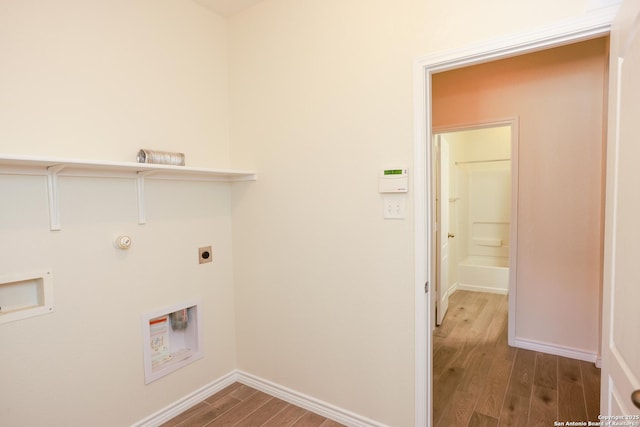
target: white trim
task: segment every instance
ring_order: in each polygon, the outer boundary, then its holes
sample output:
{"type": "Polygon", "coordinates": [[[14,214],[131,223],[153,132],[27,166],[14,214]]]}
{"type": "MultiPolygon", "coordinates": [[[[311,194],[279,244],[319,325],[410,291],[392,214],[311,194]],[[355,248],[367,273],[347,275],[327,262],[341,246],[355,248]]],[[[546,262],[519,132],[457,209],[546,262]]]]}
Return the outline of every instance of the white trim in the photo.
{"type": "Polygon", "coordinates": [[[251,171],[224,169],[211,169],[159,164],[87,160],[0,154],[0,175],[43,175],[47,177],[48,198],[50,231],[61,231],[61,225],[58,176],[87,177],[124,178],[136,178],[138,218],[138,224],[146,224],[146,216],[144,202],[144,181],[147,177],[156,179],[198,181],[229,182],[255,181],[257,177],[256,173],[251,171]]]}
{"type": "Polygon", "coordinates": [[[447,298],[454,294],[453,293],[459,289],[460,289],[460,284],[457,282],[451,286],[447,292],[447,298]]]}
{"type": "Polygon", "coordinates": [[[414,171],[414,219],[415,239],[414,246],[415,280],[414,284],[415,294],[415,392],[415,427],[422,427],[431,424],[432,402],[432,355],[431,332],[434,327],[431,300],[435,284],[430,275],[432,271],[432,251],[429,243],[433,241],[431,222],[432,224],[432,215],[430,203],[430,193],[426,190],[431,188],[431,165],[427,160],[427,129],[431,129],[431,116],[425,113],[431,109],[430,101],[431,81],[422,62],[416,61],[414,65],[414,171]],[[426,282],[431,282],[427,293],[424,287],[426,282]]]}
{"type": "Polygon", "coordinates": [[[297,406],[350,427],[387,427],[386,425],[367,418],[312,397],[245,372],[237,371],[237,381],[241,383],[297,406]]]}
{"type": "MultiPolygon", "coordinates": [[[[457,289],[467,291],[477,292],[490,293],[498,294],[502,295],[506,295],[509,293],[508,289],[503,289],[499,288],[482,286],[474,285],[462,284],[458,284],[457,289]]],[[[514,310],[509,310],[512,311],[514,310]]]]}
{"type": "Polygon", "coordinates": [[[421,64],[431,73],[440,72],[505,58],[573,43],[607,35],[618,7],[612,7],[595,11],[582,17],[567,20],[543,27],[535,31],[509,35],[492,40],[479,42],[460,49],[445,51],[417,58],[414,62],[421,64]]]}
{"type": "Polygon", "coordinates": [[[510,240],[509,257],[510,261],[508,290],[509,294],[508,303],[508,344],[512,346],[515,340],[516,328],[517,277],[518,243],[518,218],[519,214],[518,210],[519,202],[519,167],[520,159],[519,152],[520,142],[519,138],[520,130],[520,124],[519,117],[515,117],[511,124],[511,185],[510,240]]]}
{"type": "Polygon", "coordinates": [[[388,426],[304,394],[240,370],[234,370],[171,404],[135,424],[130,427],[157,427],[194,406],[233,383],[238,382],[297,406],[350,427],[388,427],[388,426]]]}
{"type": "MultiPolygon", "coordinates": [[[[431,173],[430,155],[432,124],[431,113],[431,74],[444,71],[555,47],[607,35],[618,7],[612,7],[595,11],[586,15],[544,27],[536,31],[507,36],[461,49],[443,52],[418,58],[414,62],[414,154],[415,216],[414,220],[415,238],[415,387],[415,427],[431,426],[432,408],[432,383],[431,378],[432,364],[430,324],[432,315],[431,309],[424,292],[424,283],[430,279],[432,256],[430,245],[432,238],[430,228],[432,213],[427,201],[431,199],[430,173],[431,173]]],[[[515,335],[515,331],[509,333],[515,335]]]]}
{"type": "Polygon", "coordinates": [[[528,350],[560,356],[590,362],[596,364],[598,360],[597,353],[574,348],[541,342],[534,340],[530,340],[515,337],[515,347],[528,350]]]}
{"type": "Polygon", "coordinates": [[[156,427],[171,419],[199,403],[214,394],[237,381],[237,375],[236,371],[232,371],[182,398],[170,404],[164,408],[149,416],[142,420],[131,425],[131,427],[156,427]]]}

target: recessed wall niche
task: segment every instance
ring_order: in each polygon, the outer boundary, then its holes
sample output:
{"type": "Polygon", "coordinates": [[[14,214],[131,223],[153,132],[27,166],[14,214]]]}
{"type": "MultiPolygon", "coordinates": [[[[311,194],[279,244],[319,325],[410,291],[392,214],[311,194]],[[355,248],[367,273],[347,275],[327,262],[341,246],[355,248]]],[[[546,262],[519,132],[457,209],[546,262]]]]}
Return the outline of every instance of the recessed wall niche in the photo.
{"type": "Polygon", "coordinates": [[[199,302],[191,302],[179,304],[151,313],[142,315],[143,349],[145,380],[146,385],[203,357],[201,349],[201,339],[199,302]]]}
{"type": "Polygon", "coordinates": [[[21,274],[14,274],[0,277],[0,324],[25,319],[31,317],[53,312],[53,288],[52,275],[50,271],[21,274]]]}

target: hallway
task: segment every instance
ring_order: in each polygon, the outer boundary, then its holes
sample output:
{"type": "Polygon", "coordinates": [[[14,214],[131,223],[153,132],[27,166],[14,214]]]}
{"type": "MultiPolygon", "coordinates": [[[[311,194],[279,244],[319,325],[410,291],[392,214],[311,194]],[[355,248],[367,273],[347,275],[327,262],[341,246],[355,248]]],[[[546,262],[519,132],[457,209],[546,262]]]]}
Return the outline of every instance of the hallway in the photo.
{"type": "Polygon", "coordinates": [[[450,305],[443,324],[435,329],[433,336],[433,408],[434,426],[550,426],[556,421],[596,421],[599,414],[600,372],[592,363],[527,350],[512,348],[507,345],[507,321],[508,297],[503,295],[463,291],[456,291],[450,298],[450,305]]]}

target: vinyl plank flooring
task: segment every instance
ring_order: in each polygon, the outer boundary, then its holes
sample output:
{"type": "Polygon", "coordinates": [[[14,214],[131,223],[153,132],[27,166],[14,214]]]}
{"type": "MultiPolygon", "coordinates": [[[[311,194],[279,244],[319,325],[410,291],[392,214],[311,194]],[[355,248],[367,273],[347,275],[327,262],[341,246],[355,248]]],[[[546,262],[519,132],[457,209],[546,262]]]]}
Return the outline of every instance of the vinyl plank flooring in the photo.
{"type": "Polygon", "coordinates": [[[563,381],[558,381],[558,416],[560,420],[581,421],[585,421],[587,417],[583,389],[579,384],[573,382],[563,381]]]}
{"type": "Polygon", "coordinates": [[[589,421],[598,421],[598,416],[600,413],[600,386],[601,382],[600,375],[600,369],[597,368],[594,363],[582,361],[580,363],[581,369],[587,415],[589,421]]]}
{"type": "MultiPolygon", "coordinates": [[[[245,400],[235,406],[234,411],[228,411],[216,418],[205,426],[209,427],[232,426],[239,422],[265,404],[273,398],[265,393],[256,390],[252,395],[245,400]]],[[[233,392],[228,397],[232,399],[233,392]]]]}
{"type": "Polygon", "coordinates": [[[441,375],[437,385],[437,391],[434,390],[433,403],[434,421],[436,421],[436,425],[440,425],[439,420],[443,415],[448,404],[452,399],[461,378],[464,373],[460,368],[450,367],[441,375]]]}
{"type": "Polygon", "coordinates": [[[440,421],[440,425],[454,427],[452,426],[465,427],[468,425],[474,410],[475,405],[477,398],[477,394],[459,391],[455,391],[445,410],[444,414],[440,421]]]}
{"type": "MultiPolygon", "coordinates": [[[[505,313],[503,314],[498,311],[494,312],[489,324],[486,328],[485,336],[484,339],[488,342],[496,343],[500,343],[504,342],[505,348],[509,348],[506,346],[507,332],[507,314],[505,313]]],[[[506,301],[498,301],[499,305],[506,304],[506,301]]]]}
{"type": "Polygon", "coordinates": [[[263,424],[265,421],[270,419],[285,408],[288,404],[280,399],[273,398],[248,416],[233,426],[242,427],[254,427],[263,424]]]}
{"type": "Polygon", "coordinates": [[[493,417],[488,416],[477,412],[474,412],[469,422],[468,427],[497,427],[498,423],[498,419],[493,417]]]}
{"type": "Polygon", "coordinates": [[[230,392],[229,395],[240,400],[244,400],[246,399],[255,393],[256,393],[256,390],[248,386],[242,384],[238,387],[237,387],[230,392]]]}
{"type": "Polygon", "coordinates": [[[216,393],[210,396],[206,399],[203,401],[208,403],[212,403],[221,397],[225,396],[225,395],[229,394],[239,388],[244,387],[241,383],[235,382],[216,393]]]}
{"type": "Polygon", "coordinates": [[[515,359],[516,352],[516,348],[512,347],[508,345],[508,323],[507,318],[508,314],[504,313],[504,318],[500,326],[499,332],[496,341],[492,343],[496,346],[496,357],[511,361],[515,359]]]}
{"type": "Polygon", "coordinates": [[[518,427],[523,426],[527,426],[529,412],[530,396],[526,397],[516,394],[507,394],[504,405],[503,405],[499,419],[499,426],[514,426],[518,427]]]}
{"type": "Polygon", "coordinates": [[[229,395],[221,397],[208,406],[204,411],[201,411],[192,417],[188,418],[180,427],[199,427],[205,425],[228,411],[232,408],[238,406],[241,402],[241,401],[229,395]]]}
{"type": "Polygon", "coordinates": [[[597,419],[599,409],[600,371],[592,364],[562,357],[508,346],[508,297],[503,295],[483,294],[457,290],[451,297],[449,311],[442,325],[434,330],[433,351],[433,413],[435,426],[498,426],[534,427],[552,426],[555,421],[584,421],[597,419]],[[474,315],[478,323],[474,323],[474,315]]]}
{"type": "Polygon", "coordinates": [[[281,411],[275,415],[273,417],[263,424],[263,427],[275,427],[290,426],[302,417],[306,412],[305,410],[299,407],[293,405],[289,405],[281,411]]]}
{"type": "Polygon", "coordinates": [[[562,381],[582,385],[582,380],[580,368],[580,361],[572,359],[565,357],[558,356],[558,382],[562,381]]]}
{"type": "Polygon", "coordinates": [[[433,365],[434,382],[443,373],[453,357],[459,350],[456,346],[450,345],[442,344],[434,354],[432,363],[433,365]]]}
{"type": "Polygon", "coordinates": [[[494,320],[500,301],[500,297],[497,295],[484,294],[486,295],[486,302],[476,313],[475,318],[471,323],[470,332],[469,336],[478,339],[484,340],[489,330],[490,325],[494,320]]]}
{"type": "Polygon", "coordinates": [[[206,411],[209,406],[206,402],[202,402],[190,408],[184,412],[168,421],[162,424],[160,427],[174,427],[178,426],[183,425],[184,421],[197,414],[206,411]]]}
{"type": "Polygon", "coordinates": [[[534,377],[534,373],[536,353],[530,350],[518,349],[516,353],[516,356],[507,393],[517,395],[526,398],[530,398],[534,377]]]}
{"type": "Polygon", "coordinates": [[[478,396],[487,383],[488,376],[494,360],[492,352],[483,347],[479,347],[469,359],[457,390],[474,393],[477,397],[478,396]]]}
{"type": "Polygon", "coordinates": [[[318,427],[326,421],[326,418],[314,413],[308,412],[292,425],[292,427],[318,427]]]}
{"type": "Polygon", "coordinates": [[[544,427],[553,426],[555,421],[558,421],[558,392],[555,387],[553,388],[543,387],[545,386],[534,385],[532,393],[528,423],[527,425],[533,427],[544,427]]]}
{"type": "Polygon", "coordinates": [[[488,375],[489,378],[482,391],[475,411],[487,416],[498,418],[502,408],[512,368],[512,362],[507,360],[499,359],[495,359],[488,375]]]}
{"type": "Polygon", "coordinates": [[[339,423],[335,421],[327,419],[319,426],[322,427],[344,427],[339,423]]]}
{"type": "Polygon", "coordinates": [[[536,365],[534,383],[537,386],[555,389],[557,388],[557,370],[558,372],[557,356],[541,353],[536,353],[536,365]]]}
{"type": "Polygon", "coordinates": [[[446,314],[442,324],[435,329],[433,333],[434,337],[447,338],[452,330],[453,330],[456,324],[456,319],[457,313],[450,308],[446,314]]]}
{"type": "Polygon", "coordinates": [[[482,311],[489,301],[486,297],[482,297],[483,294],[475,292],[475,294],[464,307],[464,312],[461,321],[458,326],[458,328],[463,328],[464,330],[471,331],[474,323],[477,317],[482,311]]]}
{"type": "Polygon", "coordinates": [[[293,426],[302,427],[338,427],[343,425],[326,418],[247,386],[239,383],[234,383],[204,400],[186,411],[163,424],[162,427],[208,427],[223,426],[246,427],[289,427],[293,426]]]}

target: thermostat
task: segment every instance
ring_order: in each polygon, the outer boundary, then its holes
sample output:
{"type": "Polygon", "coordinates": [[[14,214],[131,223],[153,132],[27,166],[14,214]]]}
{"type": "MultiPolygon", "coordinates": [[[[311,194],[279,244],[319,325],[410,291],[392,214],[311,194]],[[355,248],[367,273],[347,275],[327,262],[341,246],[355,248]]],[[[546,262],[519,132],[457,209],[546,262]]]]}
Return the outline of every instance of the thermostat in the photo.
{"type": "Polygon", "coordinates": [[[379,178],[379,193],[404,193],[408,192],[408,169],[404,168],[397,168],[393,169],[383,169],[379,178]]]}

